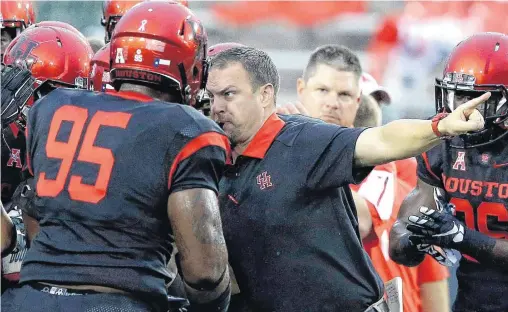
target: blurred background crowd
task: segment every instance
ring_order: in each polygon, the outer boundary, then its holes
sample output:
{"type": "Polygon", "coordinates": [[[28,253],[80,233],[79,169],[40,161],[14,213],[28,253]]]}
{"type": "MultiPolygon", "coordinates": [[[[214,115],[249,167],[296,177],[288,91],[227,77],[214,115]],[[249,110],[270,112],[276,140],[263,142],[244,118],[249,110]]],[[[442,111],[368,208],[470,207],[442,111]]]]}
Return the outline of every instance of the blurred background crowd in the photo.
{"type": "MultiPolygon", "coordinates": [[[[388,91],[392,101],[391,105],[383,107],[384,122],[400,118],[424,118],[434,114],[434,78],[440,75],[445,57],[458,42],[476,32],[488,31],[507,32],[508,20],[503,16],[508,8],[508,3],[501,1],[241,1],[190,1],[188,5],[201,19],[206,27],[210,44],[232,41],[254,46],[267,51],[274,60],[281,74],[281,87],[278,103],[282,104],[296,100],[295,81],[301,74],[311,52],[320,45],[333,43],[346,45],[357,52],[365,70],[373,75],[388,91]]],[[[38,20],[55,20],[67,22],[73,25],[89,38],[94,38],[103,43],[104,29],[100,23],[103,1],[39,1],[35,8],[38,20]]]]}

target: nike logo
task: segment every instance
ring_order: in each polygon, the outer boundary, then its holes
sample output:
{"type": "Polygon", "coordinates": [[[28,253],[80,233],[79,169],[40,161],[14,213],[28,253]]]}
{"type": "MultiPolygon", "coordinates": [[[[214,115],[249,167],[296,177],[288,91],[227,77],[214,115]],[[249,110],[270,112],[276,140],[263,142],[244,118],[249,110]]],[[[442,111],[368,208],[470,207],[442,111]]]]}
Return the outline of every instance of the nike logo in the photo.
{"type": "Polygon", "coordinates": [[[499,164],[495,163],[493,165],[494,168],[499,168],[503,167],[508,166],[508,163],[503,163],[499,164]]]}

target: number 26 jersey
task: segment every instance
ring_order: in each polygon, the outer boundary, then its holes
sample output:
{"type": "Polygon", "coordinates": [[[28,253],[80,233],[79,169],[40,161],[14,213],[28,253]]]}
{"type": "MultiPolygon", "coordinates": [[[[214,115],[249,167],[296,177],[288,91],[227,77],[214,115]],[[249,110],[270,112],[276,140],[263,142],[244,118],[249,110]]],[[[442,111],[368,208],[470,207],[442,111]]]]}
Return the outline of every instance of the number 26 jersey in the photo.
{"type": "MultiPolygon", "coordinates": [[[[445,190],[450,200],[456,207],[456,217],[468,227],[497,239],[508,239],[508,141],[506,137],[500,141],[479,148],[465,149],[451,147],[449,142],[445,141],[417,158],[418,164],[418,177],[428,184],[445,190]]],[[[508,289],[508,268],[502,270],[490,268],[486,265],[479,264],[476,260],[467,255],[463,255],[457,274],[459,286],[457,298],[453,311],[508,311],[508,301],[505,296],[508,289]]],[[[456,145],[460,145],[460,138],[454,138],[456,145]]]]}

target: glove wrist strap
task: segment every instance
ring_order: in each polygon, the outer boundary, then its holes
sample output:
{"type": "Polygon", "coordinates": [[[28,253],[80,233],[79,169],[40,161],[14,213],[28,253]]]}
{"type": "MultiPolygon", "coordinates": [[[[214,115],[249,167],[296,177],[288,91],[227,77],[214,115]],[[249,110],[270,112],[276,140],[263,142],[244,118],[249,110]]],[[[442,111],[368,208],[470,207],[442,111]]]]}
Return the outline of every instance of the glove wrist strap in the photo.
{"type": "Polygon", "coordinates": [[[463,241],[457,244],[457,250],[474,258],[479,261],[481,261],[482,255],[490,254],[496,243],[495,239],[479,232],[465,228],[464,233],[464,237],[463,241]]]}

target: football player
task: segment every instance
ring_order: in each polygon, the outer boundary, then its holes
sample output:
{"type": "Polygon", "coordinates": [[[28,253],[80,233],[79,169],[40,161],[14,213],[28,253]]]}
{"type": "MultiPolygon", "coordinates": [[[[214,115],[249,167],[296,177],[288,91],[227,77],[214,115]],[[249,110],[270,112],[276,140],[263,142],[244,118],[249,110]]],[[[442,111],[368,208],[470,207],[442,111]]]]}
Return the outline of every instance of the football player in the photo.
{"type": "MultiPolygon", "coordinates": [[[[86,41],[75,32],[61,27],[42,26],[35,23],[12,41],[6,50],[4,57],[5,64],[11,66],[20,66],[28,68],[35,79],[34,87],[35,93],[35,98],[41,97],[56,87],[62,86],[77,88],[86,88],[87,84],[88,63],[92,55],[91,49],[86,41]]],[[[22,171],[26,166],[26,139],[24,133],[24,123],[26,119],[26,109],[21,119],[11,123],[2,130],[2,202],[20,234],[24,234],[24,228],[21,218],[21,213],[13,202],[13,193],[22,180],[22,171]]],[[[26,252],[26,247],[24,241],[17,241],[18,247],[13,240],[10,250],[2,251],[2,277],[13,283],[17,283],[19,279],[19,273],[22,261],[26,252]]],[[[34,98],[29,98],[27,105],[33,104],[34,98]]]]}
{"type": "Polygon", "coordinates": [[[89,89],[95,91],[101,92],[114,93],[115,91],[111,84],[110,75],[110,66],[109,62],[110,54],[110,47],[108,43],[96,52],[91,60],[90,64],[89,83],[89,89]]]}
{"type": "Polygon", "coordinates": [[[23,0],[21,1],[1,1],[0,5],[1,9],[1,53],[3,58],[4,52],[10,42],[29,26],[35,22],[35,15],[32,2],[23,0]]]}
{"type": "Polygon", "coordinates": [[[117,92],[113,95],[86,91],[59,88],[48,94],[30,109],[27,127],[28,168],[34,178],[36,195],[31,205],[22,207],[28,234],[37,233],[28,250],[21,272],[22,288],[6,292],[15,299],[2,305],[2,311],[17,311],[19,306],[39,311],[76,310],[167,311],[168,304],[166,286],[176,272],[169,272],[166,266],[175,242],[179,252],[185,287],[193,311],[226,311],[229,302],[230,286],[226,251],[217,201],[218,182],[224,169],[229,144],[227,138],[216,124],[193,109],[198,91],[206,85],[203,69],[206,64],[206,35],[200,21],[185,7],[174,3],[153,1],[136,5],[117,23],[111,42],[111,79],[117,92]]]}
{"type": "Polygon", "coordinates": [[[410,266],[418,265],[427,252],[444,264],[450,265],[457,261],[452,249],[461,252],[462,258],[457,272],[458,284],[458,294],[454,306],[454,311],[508,311],[508,301],[505,297],[508,283],[508,244],[506,240],[508,233],[508,159],[507,112],[508,62],[508,36],[498,33],[479,33],[468,38],[457,45],[447,60],[442,78],[436,81],[436,103],[438,114],[435,119],[441,118],[468,100],[488,91],[492,96],[479,109],[485,120],[485,126],[483,130],[444,141],[418,158],[418,176],[417,187],[403,202],[397,221],[392,229],[390,237],[390,255],[396,262],[410,266]]]}
{"type": "MultiPolygon", "coordinates": [[[[106,44],[96,52],[90,64],[91,69],[89,74],[90,82],[89,88],[91,90],[103,92],[115,92],[111,84],[109,72],[110,70],[109,57],[110,49],[109,44],[112,32],[120,19],[127,11],[135,5],[143,1],[140,0],[135,1],[105,0],[103,6],[103,16],[100,23],[105,27],[105,39],[106,44]]],[[[189,3],[185,0],[176,0],[171,2],[177,2],[187,7],[189,3]]]]}
{"type": "MultiPolygon", "coordinates": [[[[437,262],[429,255],[417,267],[408,267],[396,263],[390,259],[388,250],[389,242],[388,238],[390,230],[397,218],[400,205],[404,199],[416,186],[416,171],[417,163],[414,158],[403,159],[375,167],[366,179],[359,185],[351,185],[357,209],[361,209],[359,205],[366,205],[370,215],[363,213],[361,217],[366,218],[370,217],[370,226],[367,230],[363,229],[367,234],[363,241],[364,246],[377,272],[385,283],[396,277],[401,277],[403,286],[402,301],[403,312],[428,312],[449,311],[450,306],[447,279],[449,275],[448,269],[437,262]]],[[[373,127],[381,125],[382,114],[380,100],[390,99],[390,95],[379,86],[373,77],[364,72],[362,76],[362,99],[355,118],[354,127],[373,127]]],[[[359,220],[359,225],[366,224],[365,220],[359,220]]],[[[360,226],[360,235],[362,230],[360,226]]]]}
{"type": "MultiPolygon", "coordinates": [[[[112,33],[118,22],[125,13],[134,6],[139,3],[143,2],[143,0],[130,0],[126,1],[118,0],[105,0],[103,4],[103,15],[101,19],[101,23],[105,28],[105,43],[109,43],[111,39],[112,33]]],[[[188,8],[188,0],[169,0],[169,2],[175,2],[180,4],[188,8]]]]}

